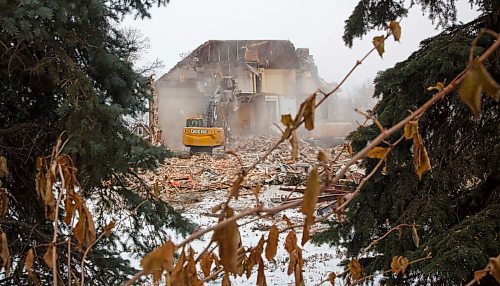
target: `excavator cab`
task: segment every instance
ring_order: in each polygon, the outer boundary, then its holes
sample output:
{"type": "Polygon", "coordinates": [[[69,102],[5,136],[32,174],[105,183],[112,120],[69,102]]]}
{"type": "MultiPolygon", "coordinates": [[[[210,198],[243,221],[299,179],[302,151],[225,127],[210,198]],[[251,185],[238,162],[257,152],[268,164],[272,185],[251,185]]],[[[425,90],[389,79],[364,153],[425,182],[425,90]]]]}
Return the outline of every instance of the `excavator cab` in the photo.
{"type": "Polygon", "coordinates": [[[203,119],[201,118],[188,118],[186,121],[186,127],[203,127],[203,119]]]}

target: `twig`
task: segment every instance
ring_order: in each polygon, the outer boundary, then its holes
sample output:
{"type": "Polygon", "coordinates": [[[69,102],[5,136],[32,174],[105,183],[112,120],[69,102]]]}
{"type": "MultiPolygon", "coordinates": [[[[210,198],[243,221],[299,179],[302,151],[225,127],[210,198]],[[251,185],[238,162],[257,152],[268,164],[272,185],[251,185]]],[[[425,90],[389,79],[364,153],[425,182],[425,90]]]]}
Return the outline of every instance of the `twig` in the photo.
{"type": "MultiPolygon", "coordinates": [[[[70,229],[68,235],[68,255],[67,264],[68,270],[71,274],[72,273],[71,268],[71,237],[73,228],[72,228],[74,221],[75,216],[72,216],[70,224],[70,229]]],[[[71,275],[68,275],[68,286],[71,286],[71,275]]]]}
{"type": "MultiPolygon", "coordinates": [[[[86,249],[84,253],[82,258],[80,267],[81,269],[81,281],[80,285],[82,286],[86,285],[84,283],[85,279],[84,270],[85,259],[88,254],[93,246],[104,236],[106,232],[104,231],[103,231],[96,240],[89,245],[86,249]]],[[[128,218],[134,213],[138,210],[137,209],[145,203],[149,201],[148,199],[144,200],[140,203],[131,211],[129,215],[122,218],[115,224],[117,225],[121,224],[124,220],[128,218]]]]}
{"type": "Polygon", "coordinates": [[[375,123],[380,130],[381,133],[385,132],[385,128],[382,125],[379,120],[374,117],[370,114],[362,111],[356,108],[355,107],[355,111],[359,113],[364,116],[365,116],[365,118],[370,120],[375,123]]]}
{"type": "Polygon", "coordinates": [[[471,44],[471,46],[469,54],[469,63],[470,65],[473,61],[473,53],[476,47],[477,47],[477,43],[481,36],[485,34],[486,33],[493,35],[497,40],[498,42],[498,39],[499,35],[495,32],[493,30],[487,29],[481,29],[477,36],[474,38],[471,44]]]}
{"type": "Polygon", "coordinates": [[[196,263],[200,261],[206,252],[208,252],[208,251],[210,247],[213,243],[215,241],[211,240],[210,241],[200,254],[198,256],[195,260],[196,263]]]}
{"type": "Polygon", "coordinates": [[[397,230],[399,230],[404,227],[416,227],[421,225],[411,224],[400,224],[388,230],[384,235],[373,241],[369,244],[366,248],[362,249],[362,253],[364,253],[367,251],[382,240],[385,239],[388,235],[397,230]]]}
{"type": "MultiPolygon", "coordinates": [[[[343,276],[348,273],[348,270],[346,270],[341,273],[335,275],[335,277],[339,277],[343,276]]],[[[315,286],[319,286],[323,284],[324,283],[329,281],[328,277],[327,279],[322,280],[317,284],[315,284],[315,286]]]]}
{"type": "Polygon", "coordinates": [[[355,191],[350,194],[350,196],[346,195],[347,198],[345,202],[341,205],[336,208],[337,211],[340,211],[344,209],[360,192],[362,188],[366,183],[376,172],[386,160],[386,159],[388,155],[394,148],[396,146],[404,139],[404,136],[401,136],[398,140],[387,149],[387,151],[374,168],[367,176],[365,176],[357,187],[355,191]]]}
{"type": "MultiPolygon", "coordinates": [[[[351,285],[355,285],[363,282],[368,279],[370,279],[376,276],[385,274],[393,271],[391,270],[393,269],[388,269],[378,273],[372,274],[361,278],[351,283],[351,285]]],[[[412,261],[408,263],[408,266],[422,261],[427,260],[432,258],[431,254],[430,254],[425,257],[420,258],[412,261]]]]}
{"type": "Polygon", "coordinates": [[[121,285],[124,286],[129,286],[131,285],[136,281],[141,278],[142,275],[144,275],[144,270],[141,270],[139,271],[131,278],[123,284],[121,285]]]}
{"type": "Polygon", "coordinates": [[[201,281],[206,282],[213,280],[216,277],[225,270],[224,269],[223,267],[219,268],[218,270],[206,277],[201,281]]]}
{"type": "Polygon", "coordinates": [[[57,263],[57,247],[56,247],[58,232],[58,214],[59,206],[61,201],[63,190],[65,185],[65,181],[61,166],[62,165],[58,164],[58,169],[62,184],[59,191],[55,209],[54,220],[54,229],[53,238],[52,242],[50,246],[48,246],[52,248],[52,262],[53,286],[57,286],[58,282],[57,263]]]}

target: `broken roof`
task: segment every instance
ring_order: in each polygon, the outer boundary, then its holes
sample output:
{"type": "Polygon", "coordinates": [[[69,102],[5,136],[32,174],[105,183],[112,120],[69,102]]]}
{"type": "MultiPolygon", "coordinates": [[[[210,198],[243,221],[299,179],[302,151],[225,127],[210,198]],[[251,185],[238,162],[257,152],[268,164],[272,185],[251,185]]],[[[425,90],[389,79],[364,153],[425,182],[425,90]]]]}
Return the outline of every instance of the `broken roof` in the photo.
{"type": "Polygon", "coordinates": [[[289,40],[209,40],[200,46],[179,62],[168,72],[159,79],[166,78],[173,71],[179,68],[183,68],[187,69],[216,64],[228,63],[245,66],[248,64],[258,67],[281,69],[295,69],[299,68],[299,59],[294,46],[289,40]]]}

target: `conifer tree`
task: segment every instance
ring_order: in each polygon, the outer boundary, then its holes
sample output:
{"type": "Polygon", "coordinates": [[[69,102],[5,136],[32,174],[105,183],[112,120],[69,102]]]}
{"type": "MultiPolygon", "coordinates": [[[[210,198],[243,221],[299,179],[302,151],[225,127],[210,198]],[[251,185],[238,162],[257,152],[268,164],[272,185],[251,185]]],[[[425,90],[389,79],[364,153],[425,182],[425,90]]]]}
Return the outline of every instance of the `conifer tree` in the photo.
{"type": "MultiPolygon", "coordinates": [[[[344,222],[332,222],[328,230],[316,236],[315,240],[345,247],[347,257],[359,257],[365,275],[391,268],[391,261],[394,256],[404,256],[414,260],[432,253],[432,259],[411,265],[403,275],[388,274],[382,279],[385,285],[462,285],[472,279],[474,271],[482,268],[488,263],[488,257],[497,256],[500,252],[500,152],[499,103],[488,97],[483,97],[480,117],[476,119],[454,91],[426,112],[419,122],[419,127],[432,164],[432,170],[424,173],[420,180],[413,167],[410,140],[398,145],[389,156],[387,173],[378,172],[365,186],[358,197],[350,203],[344,222]],[[418,241],[414,241],[411,228],[390,235],[360,257],[364,248],[397,224],[417,224],[418,241]]],[[[472,40],[483,27],[498,31],[500,14],[498,1],[472,1],[478,5],[483,13],[478,18],[467,24],[455,24],[455,1],[415,1],[440,25],[447,28],[437,36],[422,41],[419,49],[406,60],[379,74],[375,80],[375,96],[379,101],[374,109],[374,115],[384,127],[390,127],[428,100],[435,92],[426,89],[438,82],[449,81],[462,71],[467,64],[472,40]]],[[[344,40],[347,45],[352,45],[352,38],[361,36],[374,27],[381,27],[396,17],[406,13],[402,1],[360,1],[350,18],[346,22],[344,40]]],[[[358,129],[349,136],[355,151],[361,149],[380,132],[376,125],[358,129]]],[[[494,79],[500,78],[500,65],[499,56],[496,52],[484,63],[494,79]]],[[[479,54],[494,41],[490,36],[483,36],[479,41],[475,53],[479,54]]],[[[376,159],[365,159],[363,163],[369,173],[375,165],[376,159]]],[[[496,285],[490,276],[481,281],[481,285],[496,285]]],[[[392,143],[402,135],[402,131],[386,140],[392,143]]]]}
{"type": "MultiPolygon", "coordinates": [[[[57,137],[64,131],[64,138],[70,139],[62,152],[70,155],[78,169],[78,179],[85,196],[93,201],[92,210],[98,234],[109,220],[110,211],[133,209],[144,200],[144,196],[131,189],[124,178],[133,169],[152,167],[170,153],[162,148],[149,146],[144,140],[132,134],[122,123],[124,116],[134,116],[145,111],[150,93],[147,78],[135,72],[126,58],[138,48],[122,35],[117,26],[128,13],[140,18],[149,17],[148,9],[154,5],[166,5],[169,0],[67,1],[8,0],[0,2],[0,156],[6,159],[9,170],[8,176],[2,179],[3,186],[11,195],[8,212],[0,220],[1,230],[7,234],[13,268],[11,276],[0,275],[0,285],[27,285],[29,280],[23,268],[25,256],[30,247],[45,245],[52,240],[53,227],[51,222],[45,219],[43,206],[35,191],[36,158],[49,155],[57,137]],[[102,187],[104,180],[114,187],[102,187]]],[[[186,234],[193,227],[170,207],[161,201],[149,198],[131,218],[130,224],[119,236],[115,234],[98,242],[88,256],[84,269],[86,280],[93,285],[117,285],[135,271],[119,253],[124,250],[142,255],[165,240],[170,228],[186,234]]],[[[35,247],[35,270],[42,285],[49,285],[52,275],[42,259],[46,247],[35,247]]],[[[66,249],[61,246],[58,250],[60,279],[66,282],[68,275],[66,249]]],[[[80,277],[81,252],[73,251],[71,259],[75,276],[80,277]]],[[[59,237],[62,242],[67,238],[67,230],[61,227],[59,237]]]]}

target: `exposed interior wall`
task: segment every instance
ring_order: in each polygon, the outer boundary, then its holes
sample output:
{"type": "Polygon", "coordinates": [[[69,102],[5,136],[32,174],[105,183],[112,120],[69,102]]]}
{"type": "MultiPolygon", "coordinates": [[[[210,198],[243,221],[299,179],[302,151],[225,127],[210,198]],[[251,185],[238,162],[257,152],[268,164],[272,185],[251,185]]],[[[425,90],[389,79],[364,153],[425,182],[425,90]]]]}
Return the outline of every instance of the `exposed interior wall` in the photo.
{"type": "Polygon", "coordinates": [[[287,69],[263,69],[262,78],[262,92],[266,93],[270,93],[282,95],[293,95],[295,92],[296,81],[295,70],[287,69]]]}
{"type": "Polygon", "coordinates": [[[238,75],[235,79],[235,81],[242,93],[253,93],[254,91],[254,86],[253,77],[251,73],[249,71],[248,73],[244,73],[240,75],[238,75]]]}
{"type": "Polygon", "coordinates": [[[230,129],[231,135],[236,136],[241,136],[243,135],[253,128],[252,123],[253,123],[252,116],[253,118],[252,110],[253,108],[252,103],[242,103],[238,111],[234,113],[230,113],[228,117],[228,125],[230,129]]]}

